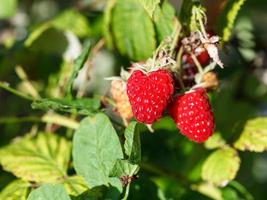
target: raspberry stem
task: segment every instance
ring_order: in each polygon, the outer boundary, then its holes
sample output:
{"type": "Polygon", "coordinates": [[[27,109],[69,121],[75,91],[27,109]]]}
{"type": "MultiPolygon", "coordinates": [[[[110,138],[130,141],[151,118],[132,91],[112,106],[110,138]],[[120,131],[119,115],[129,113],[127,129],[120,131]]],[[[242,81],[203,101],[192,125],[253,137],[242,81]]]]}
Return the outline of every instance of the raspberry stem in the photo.
{"type": "Polygon", "coordinates": [[[194,62],[197,67],[198,70],[200,74],[201,74],[205,73],[203,71],[203,69],[201,65],[196,56],[192,53],[190,54],[192,59],[193,59],[194,62]]]}
{"type": "Polygon", "coordinates": [[[170,51],[171,49],[170,55],[172,56],[174,54],[176,45],[177,45],[179,38],[181,30],[181,25],[177,18],[175,18],[174,22],[175,24],[174,31],[172,35],[172,39],[173,39],[172,41],[170,51]]]}
{"type": "Polygon", "coordinates": [[[183,72],[183,68],[181,66],[182,57],[184,50],[182,45],[179,49],[176,59],[176,68],[178,69],[176,75],[177,73],[177,77],[180,85],[183,91],[185,90],[185,88],[181,75],[183,72]]]}

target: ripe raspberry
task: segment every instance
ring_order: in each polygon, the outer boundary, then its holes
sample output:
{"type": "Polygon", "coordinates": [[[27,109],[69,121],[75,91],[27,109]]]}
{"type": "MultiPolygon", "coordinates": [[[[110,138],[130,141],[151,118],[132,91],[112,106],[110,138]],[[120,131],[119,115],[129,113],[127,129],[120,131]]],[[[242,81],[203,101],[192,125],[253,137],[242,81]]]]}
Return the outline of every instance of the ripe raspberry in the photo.
{"type": "Polygon", "coordinates": [[[178,129],[179,129],[182,134],[189,138],[189,139],[199,143],[206,141],[208,137],[212,135],[214,130],[214,119],[206,92],[204,88],[199,88],[191,92],[178,96],[173,102],[169,110],[170,114],[174,120],[178,129]]]}
{"type": "Polygon", "coordinates": [[[142,122],[147,124],[151,124],[155,121],[161,117],[164,110],[169,102],[174,91],[173,80],[172,75],[167,71],[162,69],[158,69],[160,70],[150,72],[146,74],[139,70],[134,71],[130,77],[127,82],[127,92],[132,109],[134,115],[137,121],[142,122]]]}
{"type": "MultiPolygon", "coordinates": [[[[202,66],[204,66],[208,64],[210,60],[209,54],[208,54],[207,50],[203,49],[204,50],[199,53],[196,53],[196,55],[197,59],[202,66]]],[[[194,62],[190,55],[191,54],[185,54],[184,53],[183,58],[186,63],[194,64],[194,62]]]]}
{"type": "Polygon", "coordinates": [[[129,101],[126,91],[126,87],[125,83],[121,80],[113,80],[111,83],[111,93],[114,100],[116,104],[116,109],[118,113],[122,118],[125,124],[127,124],[127,120],[131,119],[133,116],[132,110],[129,101]]]}
{"type": "MultiPolygon", "coordinates": [[[[190,54],[185,53],[182,57],[182,77],[183,83],[185,87],[192,87],[194,84],[195,86],[195,76],[198,72],[198,70],[193,60],[190,55],[190,54]]],[[[198,60],[200,64],[204,67],[207,65],[210,60],[210,58],[208,52],[205,50],[202,51],[202,52],[197,55],[196,55],[198,60]]],[[[179,82],[178,85],[180,85],[179,82]]]]}

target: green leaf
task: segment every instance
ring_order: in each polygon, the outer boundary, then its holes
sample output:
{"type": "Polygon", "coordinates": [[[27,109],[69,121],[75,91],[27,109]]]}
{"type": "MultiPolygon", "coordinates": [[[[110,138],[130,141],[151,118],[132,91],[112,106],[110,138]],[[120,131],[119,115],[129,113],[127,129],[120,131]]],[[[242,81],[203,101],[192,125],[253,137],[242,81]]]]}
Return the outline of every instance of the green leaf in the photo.
{"type": "Polygon", "coordinates": [[[119,178],[123,176],[132,176],[136,174],[139,170],[139,166],[135,164],[131,164],[128,160],[117,160],[114,166],[109,175],[111,177],[117,177],[119,178]]]}
{"type": "Polygon", "coordinates": [[[108,1],[107,2],[107,3],[104,14],[103,32],[105,39],[106,44],[108,48],[111,48],[113,46],[113,42],[111,28],[112,11],[113,8],[117,0],[110,0],[108,1]]]}
{"type": "Polygon", "coordinates": [[[125,141],[124,145],[125,153],[128,157],[129,162],[136,164],[140,162],[141,160],[141,146],[140,137],[140,133],[137,122],[131,122],[125,131],[125,141]]]}
{"type": "Polygon", "coordinates": [[[206,182],[202,182],[202,183],[196,185],[192,185],[192,189],[195,190],[196,190],[202,194],[206,196],[212,198],[210,199],[222,200],[222,196],[221,192],[219,188],[212,184],[210,184],[206,182]]]}
{"type": "Polygon", "coordinates": [[[222,137],[220,133],[217,132],[213,134],[204,144],[204,146],[208,149],[213,149],[223,147],[226,143],[224,139],[222,137]]]}
{"type": "Polygon", "coordinates": [[[75,175],[75,176],[68,177],[65,179],[63,184],[68,194],[72,196],[77,196],[81,194],[87,190],[88,190],[88,188],[85,181],[83,177],[75,175]]]}
{"type": "Polygon", "coordinates": [[[90,98],[92,99],[86,98],[82,98],[84,99],[77,99],[73,100],[67,99],[40,99],[36,100],[32,103],[32,107],[33,109],[50,110],[59,111],[77,114],[86,115],[91,115],[94,113],[96,113],[100,106],[100,100],[97,98],[90,98]]]}
{"type": "Polygon", "coordinates": [[[67,193],[66,192],[63,186],[59,184],[46,184],[48,185],[44,185],[35,190],[31,192],[28,198],[28,200],[71,200],[67,193]]]}
{"type": "Polygon", "coordinates": [[[221,193],[222,191],[222,198],[227,200],[236,199],[252,200],[254,199],[252,195],[249,193],[245,187],[236,181],[231,181],[226,187],[222,188],[221,193]]]}
{"type": "Polygon", "coordinates": [[[36,41],[47,29],[51,28],[55,28],[62,31],[70,31],[74,33],[76,35],[80,37],[85,37],[89,35],[90,31],[90,27],[87,18],[78,12],[74,10],[67,10],[62,13],[53,19],[44,23],[41,24],[34,29],[32,31],[26,40],[24,44],[28,47],[32,45],[34,41],[36,41]]]}
{"type": "Polygon", "coordinates": [[[17,0],[1,0],[0,3],[0,19],[3,19],[11,17],[15,14],[17,7],[17,0]]]}
{"type": "Polygon", "coordinates": [[[156,47],[155,33],[152,21],[151,20],[147,13],[141,5],[135,0],[118,0],[116,4],[113,9],[112,24],[113,32],[115,43],[120,53],[127,56],[133,60],[142,60],[146,59],[151,56],[153,52],[156,47]]]}
{"type": "Polygon", "coordinates": [[[66,176],[67,169],[70,158],[70,143],[64,138],[51,133],[40,133],[34,138],[24,138],[5,147],[0,150],[0,162],[4,169],[12,173],[16,176],[28,181],[32,181],[42,183],[54,182],[59,180],[66,176]]]}
{"type": "Polygon", "coordinates": [[[220,14],[218,26],[218,32],[219,36],[221,36],[223,41],[225,42],[229,41],[231,35],[235,20],[239,11],[243,4],[244,4],[245,0],[231,0],[233,1],[228,1],[228,2],[223,12],[220,14]]]}
{"type": "Polygon", "coordinates": [[[73,83],[78,74],[80,70],[84,65],[87,60],[89,54],[91,50],[92,45],[89,43],[87,43],[84,48],[80,56],[76,59],[75,58],[73,69],[70,77],[67,83],[65,92],[67,97],[71,97],[72,95],[72,89],[73,83]]]}
{"type": "Polygon", "coordinates": [[[169,1],[164,1],[162,4],[162,6],[157,6],[154,13],[153,20],[155,24],[157,33],[159,40],[160,41],[161,41],[168,36],[171,36],[174,26],[175,10],[172,6],[172,5],[167,2],[169,1]]]}
{"type": "Polygon", "coordinates": [[[73,156],[74,166],[77,174],[83,176],[87,183],[90,188],[97,186],[104,185],[108,186],[111,181],[109,177],[109,173],[114,165],[117,159],[123,159],[123,154],[120,142],[116,132],[113,127],[107,116],[99,112],[95,117],[88,117],[83,119],[80,124],[80,127],[76,130],[73,141],[73,156]]]}
{"type": "Polygon", "coordinates": [[[230,181],[234,179],[239,169],[240,163],[240,159],[236,150],[230,147],[225,147],[220,149],[219,149],[212,153],[207,159],[204,163],[202,169],[202,174],[201,174],[203,179],[209,182],[219,186],[224,186],[230,181]]]}
{"type": "Polygon", "coordinates": [[[244,127],[243,131],[240,136],[238,140],[234,143],[234,147],[238,149],[239,150],[244,151],[246,150],[256,152],[262,152],[267,150],[267,118],[258,118],[247,121],[247,122],[244,127]]]}
{"type": "Polygon", "coordinates": [[[192,14],[192,10],[194,3],[194,1],[192,0],[186,0],[182,2],[182,5],[181,10],[179,16],[179,18],[186,32],[191,31],[189,30],[191,25],[192,14]]]}
{"type": "Polygon", "coordinates": [[[144,8],[148,13],[151,18],[153,17],[153,14],[157,6],[160,2],[160,0],[138,0],[142,5],[144,8]]]}
{"type": "Polygon", "coordinates": [[[73,32],[76,35],[80,37],[85,37],[89,36],[90,32],[90,28],[89,23],[86,17],[82,15],[82,14],[75,10],[67,10],[63,12],[58,16],[50,22],[55,28],[65,31],[65,30],[73,32]]]}
{"type": "Polygon", "coordinates": [[[26,200],[30,189],[31,184],[25,181],[21,180],[15,180],[9,184],[1,191],[0,195],[0,199],[5,200],[26,200]]]}

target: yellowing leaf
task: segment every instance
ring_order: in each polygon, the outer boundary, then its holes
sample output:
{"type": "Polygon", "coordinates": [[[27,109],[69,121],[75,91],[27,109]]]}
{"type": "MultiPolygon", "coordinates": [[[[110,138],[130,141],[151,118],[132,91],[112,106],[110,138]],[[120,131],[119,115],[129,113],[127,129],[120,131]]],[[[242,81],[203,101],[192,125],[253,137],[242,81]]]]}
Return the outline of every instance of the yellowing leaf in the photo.
{"type": "Polygon", "coordinates": [[[235,20],[240,9],[246,0],[233,0],[228,2],[225,9],[224,8],[224,12],[221,13],[219,21],[219,34],[222,38],[223,42],[225,42],[229,41],[231,35],[235,20]]]}
{"type": "Polygon", "coordinates": [[[66,176],[66,173],[70,157],[70,143],[64,138],[51,133],[52,134],[44,133],[39,133],[36,138],[25,138],[9,145],[5,147],[0,150],[0,162],[4,169],[12,173],[16,176],[28,181],[32,181],[40,183],[54,182],[59,180],[66,176]]]}
{"type": "Polygon", "coordinates": [[[234,179],[239,169],[240,163],[240,159],[236,150],[230,147],[226,147],[219,149],[212,153],[203,164],[201,176],[206,181],[214,184],[220,186],[224,186],[230,181],[234,179]]]}
{"type": "Polygon", "coordinates": [[[222,137],[220,133],[214,133],[204,144],[204,146],[208,149],[213,149],[218,148],[224,146],[226,142],[225,141],[222,137]]]}
{"type": "Polygon", "coordinates": [[[76,196],[79,195],[89,189],[88,188],[86,185],[86,183],[83,177],[75,175],[76,176],[72,176],[67,178],[66,179],[63,184],[68,194],[72,196],[76,196]]]}
{"type": "Polygon", "coordinates": [[[249,120],[244,127],[244,129],[239,138],[234,144],[234,147],[238,149],[239,150],[244,151],[246,150],[256,152],[262,152],[267,150],[267,118],[255,118],[257,119],[249,120]]]}
{"type": "Polygon", "coordinates": [[[28,193],[30,189],[30,186],[31,184],[25,181],[21,180],[15,180],[9,184],[1,191],[0,195],[0,199],[3,200],[26,200],[27,198],[28,193]]]}

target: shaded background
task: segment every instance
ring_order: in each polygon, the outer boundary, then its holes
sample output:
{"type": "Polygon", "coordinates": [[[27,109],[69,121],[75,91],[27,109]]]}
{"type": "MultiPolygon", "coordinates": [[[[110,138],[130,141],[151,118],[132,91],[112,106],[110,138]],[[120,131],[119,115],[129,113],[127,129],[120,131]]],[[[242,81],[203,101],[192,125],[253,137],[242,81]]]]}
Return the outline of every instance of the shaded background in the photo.
{"type": "MultiPolygon", "coordinates": [[[[16,0],[9,0],[10,4],[14,3],[14,7],[9,6],[10,10],[3,7],[4,3],[0,3],[0,54],[0,81],[4,81],[23,92],[33,94],[25,82],[24,71],[29,79],[35,87],[39,95],[45,97],[61,97],[65,84],[64,79],[73,61],[81,51],[83,44],[89,41],[94,42],[103,37],[103,10],[106,2],[101,0],[75,0],[71,1],[61,0],[21,0],[16,4],[16,0]],[[41,33],[39,37],[31,42],[28,37],[32,30],[63,13],[69,12],[66,18],[58,19],[58,25],[47,29],[41,33]],[[19,68],[15,66],[21,66],[24,72],[19,68]]],[[[228,141],[233,141],[242,128],[243,123],[248,119],[257,116],[266,116],[267,112],[267,18],[267,4],[265,0],[247,1],[239,14],[231,41],[224,49],[223,58],[226,68],[222,70],[217,70],[221,83],[220,88],[212,97],[217,126],[216,130],[222,133],[228,141]]],[[[195,174],[205,155],[204,147],[189,142],[183,137],[173,133],[175,129],[173,125],[169,127],[170,119],[165,119],[156,125],[157,137],[147,134],[142,138],[143,154],[143,159],[188,176],[190,181],[196,181],[200,178],[195,174]],[[192,153],[198,151],[198,156],[192,153]]],[[[39,124],[34,126],[31,122],[11,123],[13,119],[22,119],[26,116],[39,116],[41,112],[32,110],[28,102],[0,89],[0,145],[4,145],[17,136],[33,131],[37,125],[41,130],[49,128],[39,124]]],[[[86,83],[86,95],[99,94],[108,94],[109,84],[102,78],[118,74],[120,66],[129,66],[130,60],[114,51],[104,48],[96,53],[94,59],[90,62],[91,67],[89,72],[90,78],[86,83]]],[[[236,180],[245,186],[255,199],[267,199],[267,153],[260,154],[245,152],[241,152],[240,155],[242,160],[241,167],[236,180]]],[[[223,12],[224,4],[227,0],[219,1],[210,0],[202,2],[208,7],[209,27],[216,31],[216,20],[219,12],[223,12]]],[[[10,174],[0,171],[0,189],[15,178],[10,174]]],[[[141,179],[139,183],[150,187],[148,191],[154,191],[153,184],[141,179]]],[[[75,86],[79,88],[84,79],[84,73],[80,74],[75,86]]],[[[172,1],[179,13],[181,1],[172,1]]],[[[175,189],[170,186],[170,194],[178,193],[179,184],[175,189]]],[[[236,199],[230,190],[228,199],[236,199]]],[[[137,190],[134,199],[141,199],[137,190]]],[[[144,177],[152,174],[144,172],[144,177]]]]}

